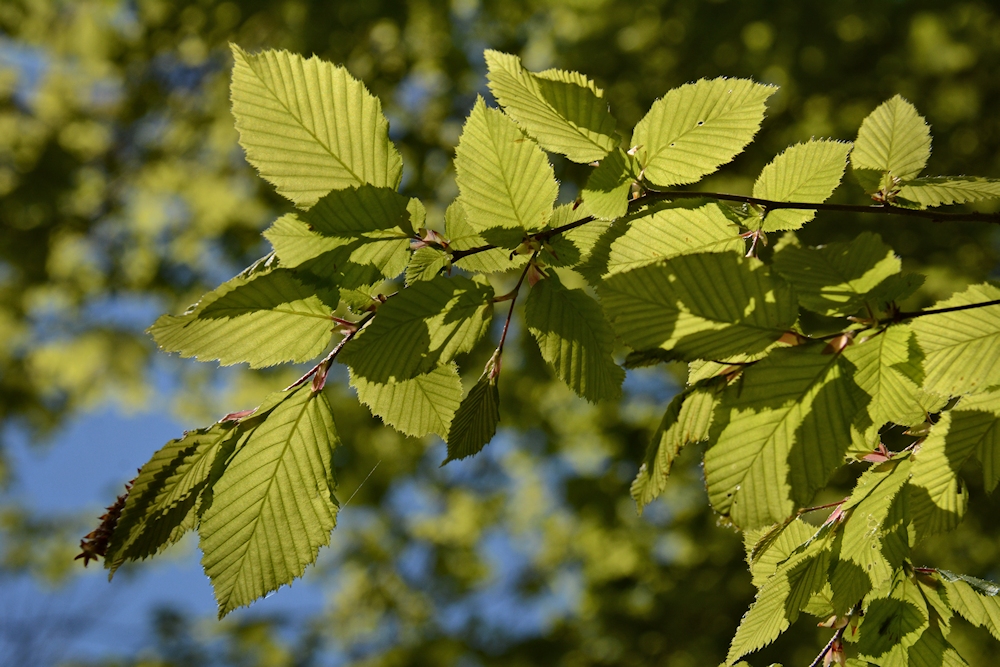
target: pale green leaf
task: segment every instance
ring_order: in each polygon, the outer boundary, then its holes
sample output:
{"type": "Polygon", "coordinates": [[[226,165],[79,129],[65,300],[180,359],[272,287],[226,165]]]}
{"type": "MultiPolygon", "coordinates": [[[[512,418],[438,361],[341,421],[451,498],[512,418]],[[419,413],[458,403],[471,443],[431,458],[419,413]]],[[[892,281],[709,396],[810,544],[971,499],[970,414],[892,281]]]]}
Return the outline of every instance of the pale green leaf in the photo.
{"type": "Polygon", "coordinates": [[[924,167],[930,154],[931,139],[929,129],[925,121],[911,103],[897,95],[876,108],[862,123],[851,156],[853,169],[888,172],[894,177],[906,180],[917,176],[924,167]]]}
{"type": "Polygon", "coordinates": [[[975,428],[962,428],[969,426],[968,420],[958,416],[956,428],[952,428],[956,415],[955,411],[944,411],[915,453],[910,487],[909,506],[911,516],[919,537],[949,531],[957,526],[965,513],[968,502],[968,492],[959,472],[966,461],[976,450],[979,430],[975,428]]]}
{"type": "Polygon", "coordinates": [[[124,561],[144,559],[157,553],[195,527],[195,518],[202,492],[206,487],[216,456],[228,441],[233,441],[239,433],[235,422],[221,422],[207,428],[188,432],[181,438],[170,441],[143,466],[133,483],[120,518],[112,535],[105,561],[112,575],[124,561]]]}
{"type": "Polygon", "coordinates": [[[447,457],[442,464],[472,456],[481,451],[494,435],[499,421],[499,393],[492,363],[462,401],[453,419],[447,438],[447,457]]]}
{"type": "Polygon", "coordinates": [[[451,265],[450,255],[436,248],[426,246],[417,249],[412,255],[406,268],[405,279],[407,285],[422,281],[431,280],[451,265]]]}
{"type": "MultiPolygon", "coordinates": [[[[282,267],[293,268],[324,254],[344,247],[351,243],[349,239],[323,236],[315,231],[295,214],[286,214],[275,221],[263,234],[270,243],[282,267]]],[[[349,257],[349,250],[345,249],[341,254],[349,257]]]]}
{"type": "Polygon", "coordinates": [[[633,183],[639,180],[639,172],[640,168],[636,159],[619,148],[605,157],[591,174],[580,196],[585,210],[590,214],[601,219],[611,220],[625,215],[628,209],[629,196],[633,183]]]}
{"type": "Polygon", "coordinates": [[[492,318],[494,293],[489,285],[460,276],[450,278],[438,276],[431,280],[418,282],[404,289],[380,306],[376,316],[340,354],[339,360],[351,367],[355,374],[377,383],[406,380],[453,360],[459,354],[469,351],[486,332],[492,318]]]}
{"type": "Polygon", "coordinates": [[[994,389],[980,394],[963,397],[956,407],[951,411],[952,421],[950,431],[957,437],[964,441],[970,440],[975,443],[975,454],[982,466],[986,490],[992,493],[1000,482],[1000,390],[994,389]]]}
{"type": "Polygon", "coordinates": [[[432,371],[407,380],[382,383],[372,382],[352,373],[351,384],[357,390],[359,399],[387,424],[407,435],[418,437],[433,433],[446,439],[453,418],[462,398],[462,389],[456,366],[452,363],[437,367],[432,371]]]}
{"type": "Polygon", "coordinates": [[[849,421],[865,404],[867,398],[854,382],[852,366],[840,355],[832,354],[821,344],[774,349],[768,357],[745,370],[741,382],[724,393],[717,417],[724,425],[714,445],[705,453],[704,470],[710,500],[715,509],[743,528],[752,528],[782,521],[792,514],[796,505],[808,502],[814,492],[825,485],[829,476],[842,462],[844,453],[850,441],[849,421]]]}
{"type": "Polygon", "coordinates": [[[509,115],[546,150],[565,155],[572,161],[586,163],[601,159],[616,146],[615,120],[611,116],[601,90],[580,74],[550,70],[537,75],[524,70],[518,57],[487,49],[485,53],[490,90],[509,115]]]}
{"type": "Polygon", "coordinates": [[[742,253],[746,244],[740,236],[739,227],[731,221],[717,202],[698,205],[683,205],[652,209],[627,218],[628,229],[611,244],[606,275],[619,273],[660,260],[688,254],[732,251],[742,253]]]}
{"type": "Polygon", "coordinates": [[[389,188],[361,185],[331,192],[322,198],[309,210],[299,214],[303,221],[323,236],[354,238],[381,231],[398,230],[405,236],[412,237],[414,232],[408,208],[411,200],[389,188]]]}
{"type": "Polygon", "coordinates": [[[676,395],[669,405],[647,449],[645,458],[629,491],[636,503],[640,515],[644,507],[661,494],[665,486],[674,460],[685,445],[707,439],[717,401],[717,390],[714,384],[705,382],[696,387],[692,387],[676,395]]]}
{"type": "Polygon", "coordinates": [[[856,366],[855,380],[860,388],[872,397],[866,409],[873,427],[877,429],[889,422],[909,426],[917,425],[926,421],[928,413],[943,407],[939,399],[925,393],[920,389],[923,354],[916,344],[913,332],[907,324],[897,324],[855,340],[855,344],[845,347],[844,356],[856,366]]]}
{"type": "Polygon", "coordinates": [[[274,365],[285,362],[301,362],[314,358],[326,348],[332,337],[332,308],[315,294],[316,290],[300,281],[292,270],[277,269],[267,272],[259,272],[247,277],[238,276],[208,294],[181,316],[163,315],[150,327],[149,332],[164,351],[180,353],[182,357],[196,357],[200,360],[217,360],[224,365],[247,362],[254,368],[274,365]]]}
{"type": "MultiPolygon", "coordinates": [[[[948,396],[979,392],[993,385],[1000,385],[1000,304],[991,306],[923,316],[914,319],[912,326],[919,344],[925,355],[925,390],[948,396]]],[[[946,300],[936,303],[931,310],[989,302],[1000,299],[1000,288],[987,282],[970,287],[946,300]]]]}
{"type": "Polygon", "coordinates": [[[753,139],[764,117],[765,102],[778,88],[748,80],[719,78],[691,83],[672,90],[654,103],[648,112],[635,127],[632,140],[636,156],[643,168],[645,180],[660,186],[694,183],[732,160],[753,139]]]}
{"type": "Polygon", "coordinates": [[[463,128],[455,159],[456,177],[468,223],[476,234],[495,228],[536,231],[544,227],[548,221],[558,193],[558,186],[551,167],[543,151],[513,121],[498,110],[488,108],[480,97],[463,128]]]}
{"type": "Polygon", "coordinates": [[[365,184],[393,188],[398,186],[402,172],[402,160],[388,137],[388,123],[382,113],[380,101],[342,67],[338,67],[314,57],[308,59],[283,51],[270,50],[251,55],[233,44],[234,67],[230,92],[237,129],[248,160],[283,195],[302,207],[309,207],[330,190],[365,184]]]}
{"type": "Polygon", "coordinates": [[[940,578],[944,585],[952,608],[961,616],[976,627],[985,627],[995,639],[1000,639],[1000,587],[990,582],[966,575],[961,575],[939,569],[940,578]]]}
{"type": "Polygon", "coordinates": [[[875,661],[881,665],[897,665],[907,667],[907,650],[917,642],[929,624],[929,615],[926,603],[917,586],[901,568],[895,575],[887,596],[873,599],[864,610],[864,615],[858,631],[857,648],[860,657],[875,661]]]}
{"type": "Polygon", "coordinates": [[[968,667],[968,664],[946,639],[939,628],[931,627],[924,631],[916,642],[908,648],[906,667],[968,667]]]}
{"type": "Polygon", "coordinates": [[[897,198],[900,203],[912,203],[923,209],[942,205],[961,204],[1000,198],[1000,179],[994,179],[978,177],[954,176],[950,177],[928,177],[912,179],[901,184],[897,198]]]}
{"type": "MultiPolygon", "coordinates": [[[[445,219],[447,235],[449,239],[449,247],[453,250],[467,250],[484,247],[490,244],[470,223],[461,199],[456,199],[446,210],[445,219]]],[[[503,272],[522,267],[530,257],[526,255],[514,255],[508,248],[496,247],[461,258],[454,265],[468,271],[490,274],[503,272]]]]}
{"type": "Polygon", "coordinates": [[[762,262],[733,253],[704,253],[679,256],[608,277],[599,288],[602,303],[620,337],[635,350],[659,347],[685,359],[703,358],[716,359],[739,353],[752,353],[763,349],[779,338],[796,320],[798,312],[793,291],[780,277],[771,274],[762,262]]]}
{"type": "Polygon", "coordinates": [[[752,529],[744,531],[744,545],[747,552],[747,561],[751,572],[753,585],[757,588],[761,588],[767,580],[775,574],[780,564],[786,561],[792,554],[805,548],[809,542],[817,538],[817,528],[804,522],[800,518],[796,517],[789,521],[762,529],[752,529]]]}
{"type": "MultiPolygon", "coordinates": [[[[753,186],[753,197],[784,202],[822,203],[830,196],[840,183],[846,166],[847,155],[851,148],[849,143],[830,140],[813,140],[787,148],[764,168],[753,186]]],[[[766,232],[797,229],[815,217],[815,211],[780,209],[767,212],[759,227],[766,232]]]]}
{"type": "Polygon", "coordinates": [[[213,502],[202,518],[200,529],[203,566],[213,585],[221,618],[237,607],[246,605],[302,575],[306,566],[314,561],[320,547],[328,543],[335,524],[338,507],[334,494],[335,484],[332,465],[333,452],[339,443],[330,406],[322,393],[314,394],[307,383],[290,392],[243,441],[215,486],[213,502]]]}
{"type": "Polygon", "coordinates": [[[589,213],[582,207],[576,207],[572,204],[563,204],[554,209],[550,223],[550,228],[557,228],[583,220],[589,220],[585,223],[562,232],[548,239],[539,254],[539,261],[545,266],[575,267],[587,261],[599,240],[611,223],[601,220],[589,219],[589,213]]]}
{"type": "Polygon", "coordinates": [[[542,356],[564,382],[579,395],[593,402],[619,397],[625,373],[612,358],[615,336],[599,304],[582,289],[566,289],[555,275],[537,283],[532,287],[525,306],[525,324],[538,343],[542,356]]]}
{"type": "Polygon", "coordinates": [[[879,236],[870,232],[863,232],[850,242],[833,243],[816,248],[786,245],[774,255],[774,267],[783,277],[794,285],[800,303],[803,307],[824,315],[852,315],[868,303],[879,301],[871,295],[882,282],[900,271],[901,263],[890,247],[884,244],[879,236]]]}
{"type": "Polygon", "coordinates": [[[779,566],[774,575],[764,582],[748,612],[744,615],[732,641],[726,661],[730,665],[743,656],[770,644],[782,634],[798,617],[801,610],[807,606],[814,593],[819,592],[825,584],[830,555],[828,540],[816,540],[795,553],[779,566]]]}

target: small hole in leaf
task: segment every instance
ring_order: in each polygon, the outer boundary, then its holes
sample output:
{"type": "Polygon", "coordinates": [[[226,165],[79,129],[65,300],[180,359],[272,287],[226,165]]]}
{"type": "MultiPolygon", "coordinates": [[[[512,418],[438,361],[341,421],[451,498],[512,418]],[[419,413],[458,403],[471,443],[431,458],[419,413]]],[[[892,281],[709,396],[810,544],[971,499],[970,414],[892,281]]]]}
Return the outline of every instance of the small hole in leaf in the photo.
{"type": "Polygon", "coordinates": [[[697,125],[700,126],[704,125],[704,121],[699,121],[698,120],[697,125]]]}

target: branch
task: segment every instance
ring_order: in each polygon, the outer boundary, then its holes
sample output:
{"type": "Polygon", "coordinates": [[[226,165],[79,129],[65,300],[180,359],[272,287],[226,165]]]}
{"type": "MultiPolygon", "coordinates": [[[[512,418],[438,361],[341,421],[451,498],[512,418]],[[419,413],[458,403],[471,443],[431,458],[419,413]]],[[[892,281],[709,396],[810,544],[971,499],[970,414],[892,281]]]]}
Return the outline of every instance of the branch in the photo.
{"type": "Polygon", "coordinates": [[[928,315],[949,313],[998,305],[1000,305],[1000,299],[985,302],[920,311],[899,312],[892,321],[899,321],[928,315]]]}
{"type": "Polygon", "coordinates": [[[756,205],[768,210],[790,209],[889,215],[923,218],[936,222],[975,221],[1000,224],[1000,213],[983,213],[979,212],[955,213],[906,208],[887,204],[857,205],[775,201],[748,196],[722,193],[681,191],[662,191],[650,189],[648,193],[634,201],[649,201],[679,199],[712,199],[756,205]]]}
{"type": "Polygon", "coordinates": [[[522,272],[513,290],[512,289],[510,299],[511,303],[502,332],[496,353],[498,357],[502,352],[508,331],[519,290],[528,272],[532,268],[532,263],[537,255],[537,250],[532,256],[522,272]]]}
{"type": "MultiPolygon", "coordinates": [[[[353,328],[344,336],[326,357],[292,384],[286,387],[284,391],[289,391],[301,385],[315,376],[321,380],[320,385],[325,384],[326,375],[331,365],[346,344],[355,337],[358,332],[376,315],[376,312],[370,312],[357,322],[352,324],[353,328]]],[[[322,385],[317,390],[322,389],[322,385]]]]}

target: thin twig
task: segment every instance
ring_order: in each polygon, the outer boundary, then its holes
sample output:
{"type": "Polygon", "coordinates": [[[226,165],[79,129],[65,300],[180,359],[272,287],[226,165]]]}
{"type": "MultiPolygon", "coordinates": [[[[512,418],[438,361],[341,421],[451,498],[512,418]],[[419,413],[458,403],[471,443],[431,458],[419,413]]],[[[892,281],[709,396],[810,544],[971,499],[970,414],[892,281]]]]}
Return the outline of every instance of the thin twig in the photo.
{"type": "Polygon", "coordinates": [[[362,482],[358,486],[352,494],[344,504],[340,508],[341,510],[345,508],[353,499],[360,489],[368,480],[380,464],[382,459],[380,459],[362,482]]]}
{"type": "Polygon", "coordinates": [[[346,344],[375,316],[375,312],[369,313],[355,324],[355,328],[347,333],[327,356],[292,384],[286,387],[284,391],[289,391],[303,384],[318,373],[324,366],[328,369],[330,364],[334,361],[346,344]]]}
{"type": "Polygon", "coordinates": [[[531,268],[534,260],[537,255],[537,250],[532,256],[522,272],[518,280],[516,285],[512,291],[513,296],[510,298],[511,304],[505,322],[497,349],[496,354],[498,358],[502,352],[514,309],[519,290],[528,272],[531,268]]]}
{"type": "Polygon", "coordinates": [[[979,303],[919,311],[905,312],[901,312],[897,313],[893,321],[899,321],[905,319],[910,319],[927,315],[940,314],[967,310],[992,306],[1000,305],[1000,299],[979,303]]]}

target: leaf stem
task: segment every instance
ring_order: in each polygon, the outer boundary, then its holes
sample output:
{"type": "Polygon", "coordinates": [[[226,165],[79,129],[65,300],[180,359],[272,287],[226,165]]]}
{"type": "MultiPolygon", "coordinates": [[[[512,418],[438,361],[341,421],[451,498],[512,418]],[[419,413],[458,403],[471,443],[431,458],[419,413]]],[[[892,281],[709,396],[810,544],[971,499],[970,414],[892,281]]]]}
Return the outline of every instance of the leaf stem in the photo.
{"type": "Polygon", "coordinates": [[[300,386],[310,379],[316,376],[322,380],[318,389],[314,389],[314,391],[321,390],[330,367],[345,345],[356,336],[359,331],[375,316],[376,312],[370,312],[357,322],[353,323],[354,328],[346,333],[334,348],[326,357],[293,383],[284,389],[284,391],[289,391],[300,386]]]}
{"type": "Polygon", "coordinates": [[[497,359],[497,374],[499,371],[500,356],[502,353],[516,301],[520,288],[538,253],[536,251],[526,265],[510,295],[511,304],[509,308],[496,353],[497,359]]]}

